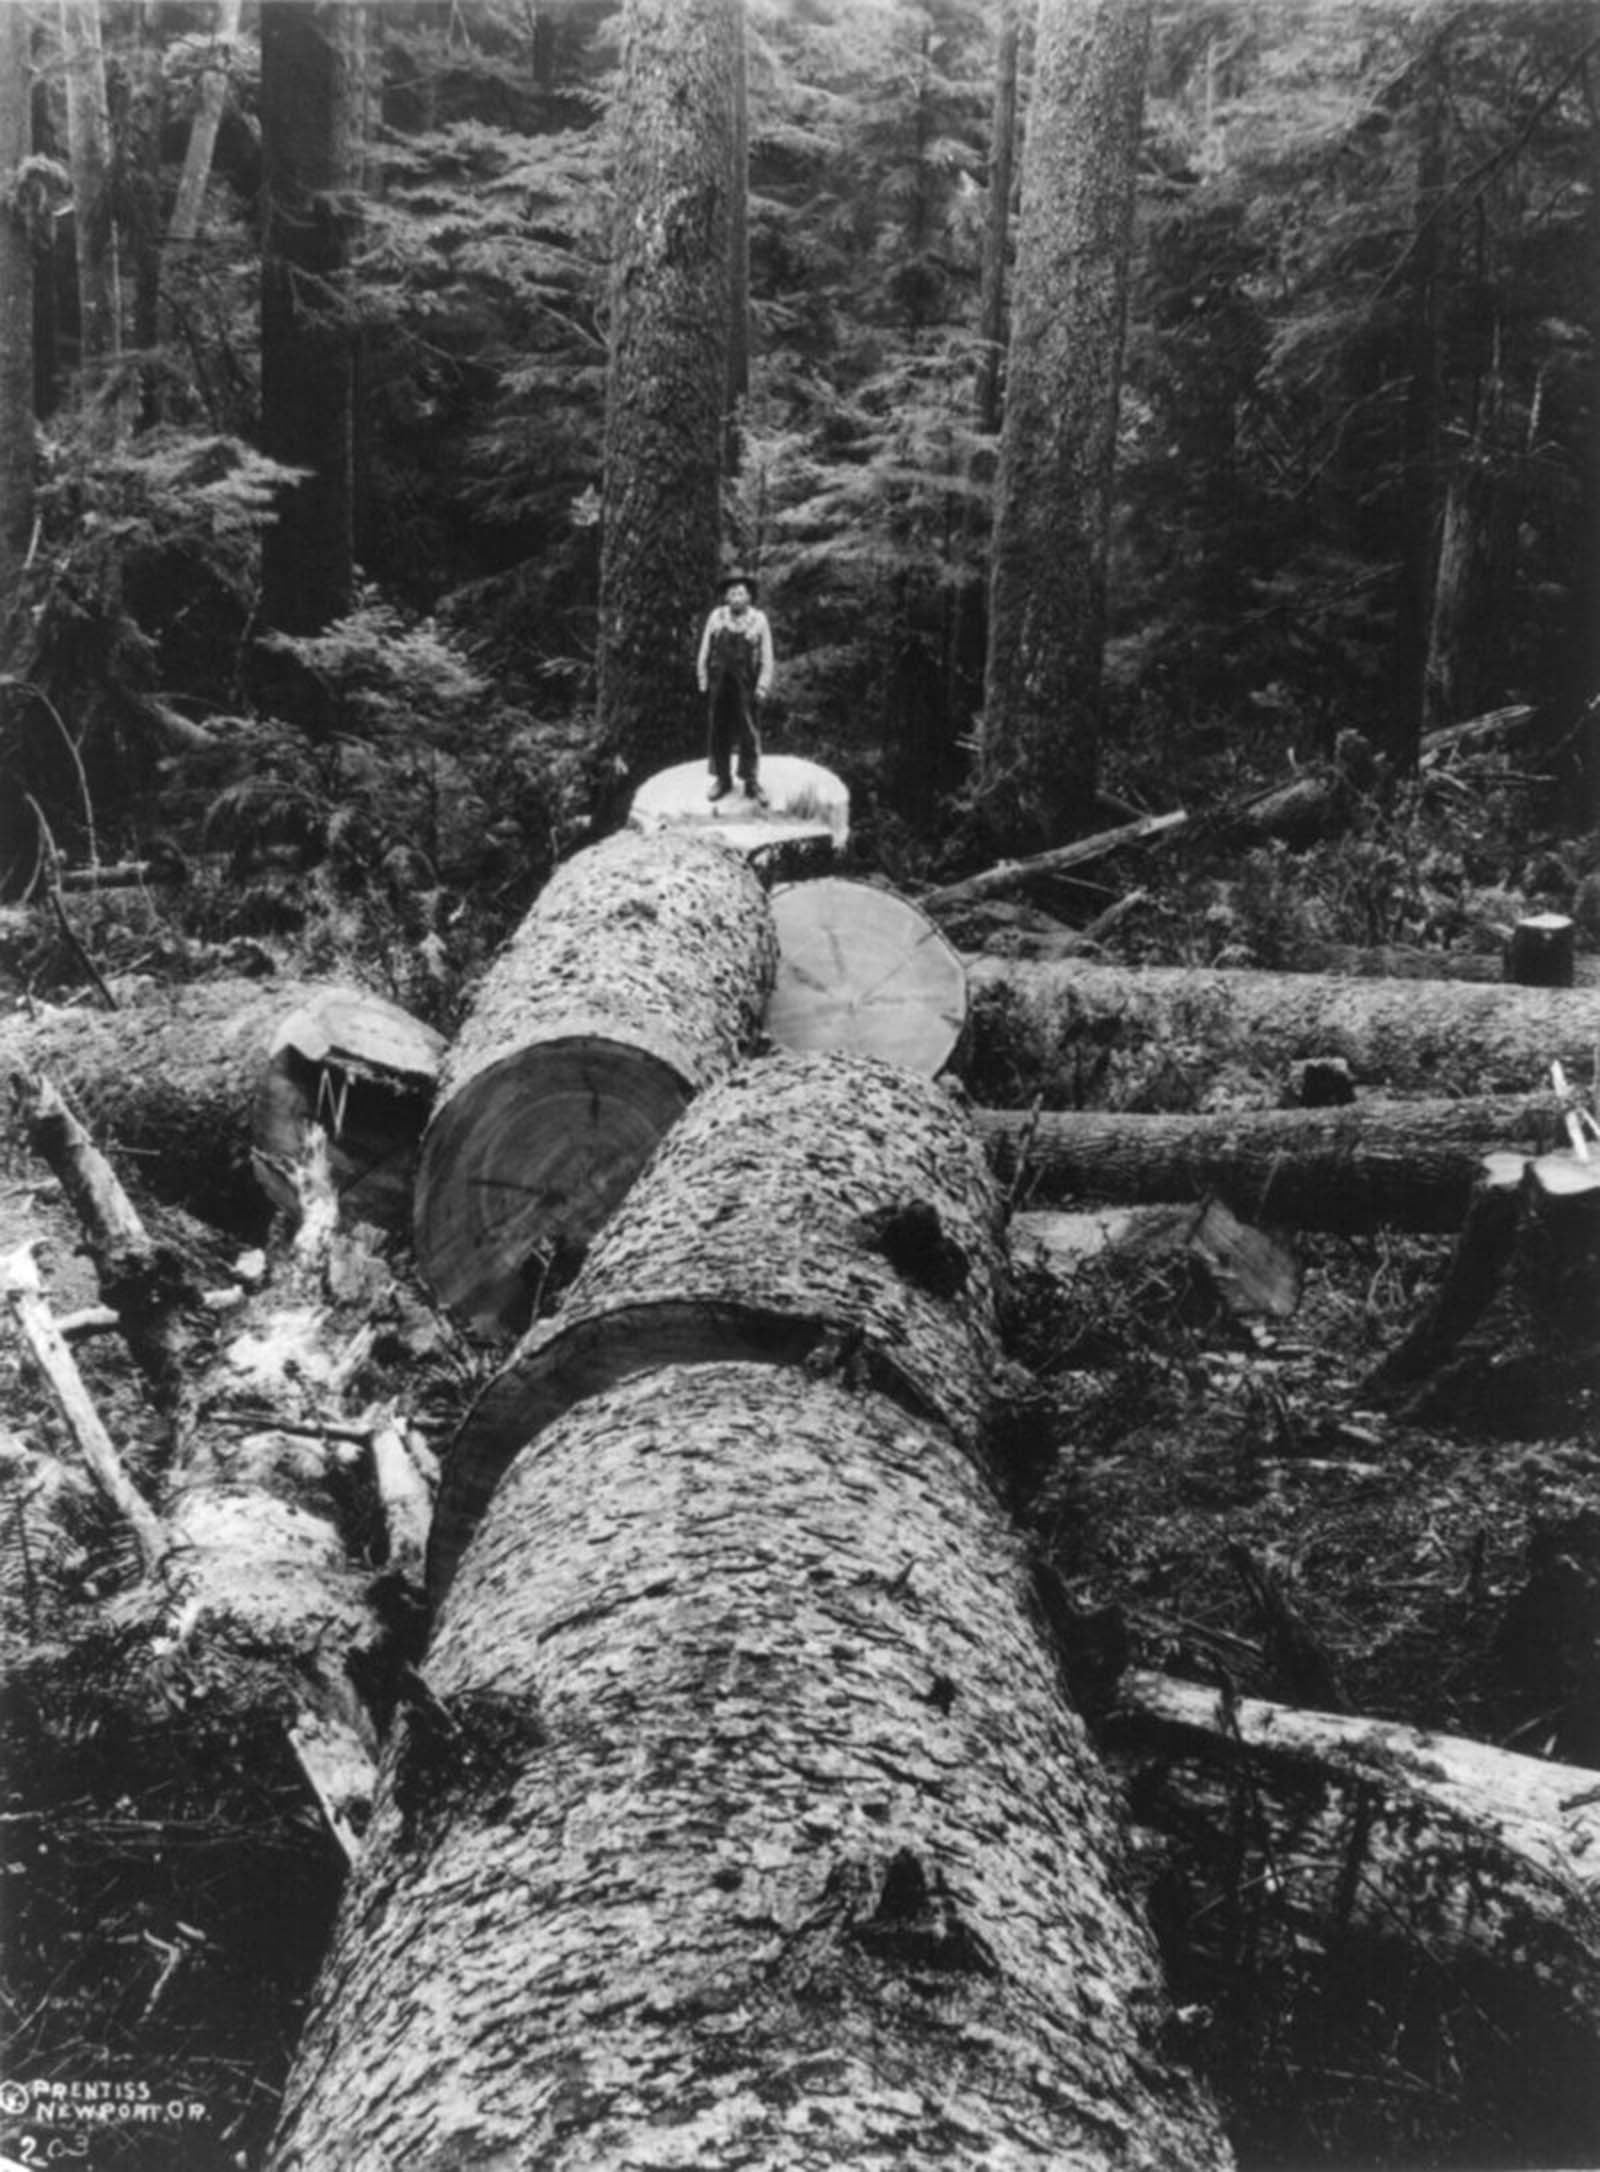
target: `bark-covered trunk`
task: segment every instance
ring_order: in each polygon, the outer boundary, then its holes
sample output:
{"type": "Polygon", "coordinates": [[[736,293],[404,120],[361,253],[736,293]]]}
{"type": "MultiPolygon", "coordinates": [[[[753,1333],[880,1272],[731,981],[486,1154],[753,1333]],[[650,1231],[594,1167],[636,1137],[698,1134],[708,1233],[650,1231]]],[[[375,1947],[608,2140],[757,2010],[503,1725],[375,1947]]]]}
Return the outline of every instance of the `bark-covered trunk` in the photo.
{"type": "Polygon", "coordinates": [[[262,539],[263,614],[269,627],[288,633],[316,632],[350,608],[354,582],[353,335],[346,284],[361,156],[360,127],[364,109],[364,8],[331,0],[263,0],[261,11],[261,108],[265,173],[261,289],[261,433],[263,450],[282,463],[310,472],[279,501],[278,515],[262,539]]]}
{"type": "Polygon", "coordinates": [[[993,1106],[1099,1107],[1172,1111],[1205,1108],[1208,1093],[1237,1085],[1242,1075],[1277,1083],[1296,1061],[1324,1056],[1343,1059],[1357,1085],[1385,1086],[1396,1093],[1522,1094],[1536,1089],[1559,1059],[1572,1077],[1586,1077],[1600,1026],[1600,992],[1487,987],[1467,983],[1370,981],[1209,969],[1120,969],[1068,961],[984,960],[968,970],[973,1005],[964,1075],[976,1099],[993,1106]]]}
{"type": "Polygon", "coordinates": [[[111,180],[112,150],[100,16],[100,0],[58,0],[63,53],[69,151],[71,164],[79,314],[79,360],[90,389],[121,350],[120,291],[111,180]]]}
{"type": "Polygon", "coordinates": [[[989,645],[979,783],[986,814],[999,835],[1028,848],[1051,844],[1080,827],[1091,807],[1097,772],[1106,571],[1137,145],[1151,13],[1147,0],[1044,0],[1039,17],[1036,75],[1023,156],[1023,190],[990,589],[989,645]]]}
{"type": "Polygon", "coordinates": [[[1002,0],[997,36],[994,90],[991,111],[987,204],[982,261],[979,332],[980,342],[975,405],[979,429],[993,433],[1000,427],[1002,367],[1006,319],[1006,280],[1016,153],[1021,15],[1020,0],[1002,0]]]}
{"type": "Polygon", "coordinates": [[[776,949],[770,907],[756,877],[736,855],[701,839],[665,831],[650,837],[624,832],[578,855],[558,871],[486,976],[445,1064],[418,1174],[414,1221],[417,1260],[441,1300],[489,1330],[521,1329],[548,1277],[564,1278],[690,1098],[745,1053],[759,1027],[774,969],[776,949]]]}
{"type": "Polygon", "coordinates": [[[632,781],[682,758],[704,738],[694,675],[695,644],[717,571],[723,446],[730,369],[731,211],[740,0],[627,0],[623,10],[604,463],[598,690],[600,739],[632,781]]]}
{"type": "Polygon", "coordinates": [[[1165,2006],[1145,1931],[1126,1904],[1118,1833],[1100,1771],[1041,1641],[1018,1548],[981,1474],[949,1437],[874,1394],[767,1366],[671,1365],[579,1404],[518,1461],[462,1569],[424,1667],[434,1704],[405,1718],[286,2097],[274,2172],[492,2165],[511,2172],[669,2164],[760,2171],[882,2162],[1200,2171],[1228,2160],[1209,2113],[1160,2048],[1165,2006]]]}
{"type": "Polygon", "coordinates": [[[168,243],[182,246],[193,242],[198,237],[202,209],[211,172],[216,140],[227,97],[230,67],[239,32],[243,0],[218,0],[213,28],[214,58],[199,76],[185,156],[167,229],[168,243]]]}
{"type": "Polygon", "coordinates": [[[218,981],[164,989],[152,1000],[111,1012],[62,1009],[0,1023],[0,1080],[14,1071],[46,1073],[62,1086],[75,1109],[107,1151],[135,1158],[152,1193],[241,1234],[259,1235],[267,1220],[269,1199],[286,1204],[284,1170],[297,1162],[307,1120],[313,1118],[331,1133],[334,1183],[341,1193],[355,1187],[351,1214],[385,1219],[361,1198],[364,1183],[378,1183],[380,1158],[416,1152],[432,1087],[424,1069],[438,1038],[380,998],[352,989],[270,980],[218,981]],[[402,1148],[388,1119],[398,1113],[406,1139],[402,1148]]]}
{"type": "Polygon", "coordinates": [[[14,175],[31,150],[32,22],[24,8],[0,8],[0,630],[5,626],[26,557],[33,517],[34,467],[33,242],[13,193],[14,175]]]}
{"type": "Polygon", "coordinates": [[[1089,1110],[1041,1112],[980,1111],[978,1127],[1013,1195],[1029,1204],[1088,1200],[1134,1204],[1221,1196],[1240,1213],[1297,1228],[1349,1234],[1386,1227],[1452,1234],[1463,1221],[1483,1154],[1499,1146],[1537,1151],[1560,1136],[1560,1102],[1549,1094],[1510,1098],[1369,1102],[1343,1108],[1247,1110],[1210,1115],[1117,1113],[1089,1110]]]}
{"type": "Polygon", "coordinates": [[[429,1586],[439,1596],[510,1457],[575,1400],[652,1366],[722,1357],[845,1368],[971,1443],[980,1436],[998,1344],[996,1306],[1001,1267],[999,1198],[956,1091],[865,1058],[834,1055],[776,1057],[743,1068],[704,1095],[678,1125],[599,1240],[556,1317],[535,1325],[469,1414],[453,1445],[434,1521],[429,1586]]]}
{"type": "Polygon", "coordinates": [[[1396,2087],[1432,2098],[1429,2145],[1454,2163],[1487,2136],[1515,2135],[1523,2163],[1581,2163],[1600,2124],[1600,1795],[1593,1771],[1380,1721],[1290,1708],[1140,1673],[1126,1679],[1108,1740],[1137,1822],[1153,1836],[1154,1907],[1176,1983],[1208,2010],[1212,2031],[1292,2106],[1288,2120],[1257,2103],[1245,2112],[1263,2161],[1286,2161],[1314,2120],[1347,2142],[1339,2161],[1369,2161],[1349,2127],[1354,2100],[1365,2095],[1374,2131],[1394,2133],[1396,2087]]]}

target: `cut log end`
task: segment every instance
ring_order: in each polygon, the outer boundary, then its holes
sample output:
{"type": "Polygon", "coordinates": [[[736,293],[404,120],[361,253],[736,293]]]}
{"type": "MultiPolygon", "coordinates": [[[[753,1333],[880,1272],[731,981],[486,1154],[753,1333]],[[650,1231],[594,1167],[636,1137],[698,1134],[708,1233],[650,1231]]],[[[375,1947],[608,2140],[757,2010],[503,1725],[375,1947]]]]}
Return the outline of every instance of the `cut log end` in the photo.
{"type": "Polygon", "coordinates": [[[514,1332],[531,1318],[541,1286],[554,1274],[564,1279],[691,1097],[691,1087],[675,1068],[644,1048],[584,1034],[528,1047],[479,1074],[441,1108],[427,1134],[415,1192],[414,1229],[418,1261],[440,1302],[472,1325],[491,1333],[514,1332]]]}
{"type": "Polygon", "coordinates": [[[772,897],[779,949],[777,974],[765,1021],[768,1037],[781,1048],[802,1052],[834,1050],[873,1056],[932,1077],[948,1062],[963,1034],[967,1008],[966,974],[960,958],[925,914],[902,898],[869,884],[831,879],[780,889],[772,897]]]}
{"type": "Polygon", "coordinates": [[[354,989],[332,988],[291,1013],[272,1038],[252,1110],[252,1165],[259,1183],[277,1208],[293,1212],[297,1203],[294,1173],[303,1158],[308,1131],[314,1124],[328,1137],[332,1179],[345,1216],[391,1231],[405,1228],[409,1216],[416,1161],[444,1046],[441,1036],[384,998],[354,989]]]}

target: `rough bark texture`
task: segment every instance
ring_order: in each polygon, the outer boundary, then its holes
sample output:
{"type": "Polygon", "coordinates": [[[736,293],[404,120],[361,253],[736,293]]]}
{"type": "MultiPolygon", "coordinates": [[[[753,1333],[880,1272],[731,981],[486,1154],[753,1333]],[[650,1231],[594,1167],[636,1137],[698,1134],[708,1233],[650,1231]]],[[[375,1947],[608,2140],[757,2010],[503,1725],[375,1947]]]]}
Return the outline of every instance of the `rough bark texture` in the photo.
{"type": "Polygon", "coordinates": [[[265,214],[261,295],[261,434],[263,451],[309,474],[281,499],[278,517],[263,537],[263,612],[269,626],[287,633],[316,632],[350,608],[354,581],[353,331],[344,290],[361,156],[360,127],[364,104],[364,9],[335,0],[264,0],[261,9],[261,92],[265,214]]]}
{"type": "Polygon", "coordinates": [[[79,359],[87,373],[118,355],[121,343],[120,308],[111,182],[112,149],[98,0],[58,0],[72,180],[79,311],[79,359]]]}
{"type": "Polygon", "coordinates": [[[718,555],[720,483],[730,367],[732,195],[739,17],[738,0],[626,0],[622,16],[604,472],[599,647],[599,719],[602,740],[634,780],[683,756],[704,734],[692,663],[701,621],[710,605],[718,555]]]}
{"type": "Polygon", "coordinates": [[[978,426],[987,432],[998,431],[1001,418],[1001,386],[1006,320],[1006,278],[1016,157],[1021,0],[1001,0],[996,49],[995,84],[991,109],[988,185],[982,263],[979,328],[980,346],[975,403],[978,426]]]}
{"type": "Polygon", "coordinates": [[[1396,2064],[1408,2089],[1441,2093],[1465,2142],[1514,2133],[1525,2162],[1582,2163],[1600,2120],[1600,1830],[1600,1794],[1593,1771],[1380,1721],[1292,1709],[1150,1674],[1128,1677],[1108,1741],[1139,1824],[1160,1835],[1158,1913],[1186,1995],[1213,2003],[1213,2025],[1227,2031],[1252,2006],[1257,2029],[1279,2001],[1269,2051],[1292,2068],[1296,2118],[1303,2123],[1321,2095],[1337,2104],[1369,2067],[1373,2091],[1394,2087],[1396,2064]]]}
{"type": "Polygon", "coordinates": [[[277,1033],[295,1013],[327,1004],[331,991],[317,984],[268,980],[164,987],[114,1012],[59,1009],[0,1023],[0,1078],[16,1071],[48,1073],[106,1150],[136,1158],[150,1192],[242,1233],[259,1234],[269,1211],[252,1169],[252,1113],[277,1033]]]}
{"type": "Polygon", "coordinates": [[[982,1428],[998,1345],[996,1306],[1002,1264],[1000,1200],[956,1092],[862,1057],[784,1055],[745,1067],[701,1098],[672,1133],[592,1252],[557,1317],[534,1327],[466,1419],[449,1458],[434,1521],[428,1580],[437,1599],[511,1456],[572,1403],[650,1366],[727,1356],[856,1372],[971,1444],[982,1428]]]}
{"type": "Polygon", "coordinates": [[[737,856],[691,836],[621,834],[575,857],[558,870],[484,980],[442,1072],[438,1105],[426,1135],[416,1189],[415,1238],[418,1261],[442,1301],[490,1331],[525,1326],[543,1276],[569,1269],[693,1095],[727,1069],[754,1039],[770,987],[777,953],[769,905],[757,879],[737,856]]]}
{"type": "Polygon", "coordinates": [[[1449,983],[1378,982],[1208,969],[1152,968],[1132,971],[1065,961],[981,961],[970,967],[973,1008],[964,1073],[976,1099],[994,1106],[1020,1106],[1042,1095],[1045,1107],[1199,1108],[1229,1066],[1272,1079],[1303,1058],[1341,1057],[1358,1085],[1383,1085],[1396,1092],[1525,1093],[1546,1077],[1553,1059],[1584,1078],[1600,1028],[1600,994],[1449,983]]]}
{"type": "Polygon", "coordinates": [[[1096,777],[1105,578],[1137,144],[1150,23],[1149,0],[1043,0],[1038,21],[1035,84],[1029,113],[990,589],[989,643],[978,785],[997,832],[1028,848],[1055,843],[1083,824],[1096,777]]]}
{"type": "Polygon", "coordinates": [[[1211,1115],[1133,1115],[1095,1111],[978,1113],[979,1130],[1015,1197],[1031,1204],[1082,1199],[1134,1204],[1221,1195],[1240,1213],[1299,1228],[1351,1233],[1387,1226],[1444,1234],[1460,1228],[1484,1152],[1497,1147],[1537,1149],[1559,1137],[1560,1104],[1553,1095],[1456,1101],[1367,1102],[1341,1109],[1249,1110],[1211,1115]]]}
{"type": "Polygon", "coordinates": [[[920,908],[882,887],[842,880],[818,880],[775,891],[773,909],[779,948],[777,972],[765,1020],[766,1033],[778,1046],[797,1051],[839,1049],[875,1056],[931,1076],[943,1069],[960,1040],[967,1016],[966,974],[960,958],[920,908]]]}
{"type": "Polygon", "coordinates": [[[466,1562],[425,1667],[442,1718],[401,1732],[286,2098],[273,2172],[613,2167],[790,2168],[895,2163],[1199,2170],[1228,2160],[1208,2110],[1161,2052],[1164,2001],[1146,1933],[1127,1905],[1115,1820],[1099,1770],[1041,1643],[1017,1547],[981,1475],[952,1441],[874,1395],[767,1367],[672,1367],[578,1406],[519,1460],[466,1562]]]}
{"type": "Polygon", "coordinates": [[[4,623],[27,552],[33,513],[34,477],[33,348],[33,263],[31,239],[11,195],[14,173],[31,149],[31,20],[24,8],[0,7],[0,627],[4,623]]]}

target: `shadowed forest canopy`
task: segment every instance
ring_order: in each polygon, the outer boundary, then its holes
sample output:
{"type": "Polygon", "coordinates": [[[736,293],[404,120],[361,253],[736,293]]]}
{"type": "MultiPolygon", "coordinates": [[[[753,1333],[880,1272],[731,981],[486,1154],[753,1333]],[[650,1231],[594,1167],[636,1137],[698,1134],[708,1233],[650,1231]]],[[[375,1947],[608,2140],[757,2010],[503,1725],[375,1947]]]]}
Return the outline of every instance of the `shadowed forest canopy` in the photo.
{"type": "MultiPolygon", "coordinates": [[[[621,16],[607,1],[416,0],[375,11],[359,52],[347,34],[358,8],[103,0],[99,6],[7,8],[31,26],[32,84],[8,68],[4,141],[18,149],[0,262],[10,295],[32,286],[31,370],[8,307],[0,439],[8,673],[0,715],[6,881],[25,884],[42,847],[31,791],[63,852],[128,845],[209,810],[216,845],[326,841],[359,808],[372,849],[415,848],[451,883],[481,882],[512,861],[538,872],[608,799],[594,721],[602,552],[683,560],[678,537],[629,527],[604,540],[607,344],[619,325],[613,254],[621,16]]],[[[1406,773],[1423,731],[1513,702],[1531,704],[1569,787],[1582,782],[1582,714],[1597,677],[1595,51],[1583,1],[1157,0],[1138,120],[1113,484],[1097,522],[1105,638],[1059,723],[1091,748],[1061,826],[1094,829],[1093,790],[1155,806],[1175,764],[1226,786],[1314,762],[1354,729],[1406,773]]],[[[770,738],[839,770],[903,871],[981,847],[994,794],[976,785],[1002,407],[987,369],[1015,231],[988,200],[993,169],[1025,193],[1034,26],[988,0],[748,1],[738,110],[719,119],[747,172],[746,218],[717,233],[722,286],[693,275],[740,318],[700,330],[733,357],[718,516],[701,480],[695,564],[757,567],[783,654],[770,738]],[[1002,62],[1017,69],[1017,142],[994,142],[1002,62]]],[[[662,590],[682,621],[614,634],[649,644],[671,730],[693,741],[694,578],[662,590]]]]}

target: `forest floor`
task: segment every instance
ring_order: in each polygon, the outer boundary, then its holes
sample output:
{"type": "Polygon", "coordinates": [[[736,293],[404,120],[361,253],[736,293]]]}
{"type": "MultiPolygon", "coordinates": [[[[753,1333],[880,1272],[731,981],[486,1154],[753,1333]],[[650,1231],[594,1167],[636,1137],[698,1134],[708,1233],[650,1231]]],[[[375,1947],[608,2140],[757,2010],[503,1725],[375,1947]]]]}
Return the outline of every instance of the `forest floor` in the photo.
{"type": "MultiPolygon", "coordinates": [[[[1252,1695],[1460,1733],[1536,1755],[1600,1763],[1600,1405],[1580,1394],[1564,1422],[1528,1435],[1506,1411],[1424,1427],[1377,1404],[1365,1385],[1375,1361],[1415,1319],[1449,1252],[1448,1241],[1381,1233],[1362,1239],[1296,1238],[1304,1289],[1294,1318],[1270,1323],[1187,1318],[1161,1281],[1073,1286],[1024,1263],[1013,1308],[1014,1354],[1038,1374],[1048,1405],[1049,1451],[1023,1515],[1083,1621],[1108,1625],[1113,1657],[1252,1695]],[[1288,1641],[1263,1618],[1248,1569],[1268,1572],[1304,1634],[1288,1641]],[[1573,1573],[1551,1584],[1552,1547],[1573,1573]]],[[[124,1544],[93,1500],[84,1502],[73,1581],[87,1637],[62,1620],[30,1651],[11,1608],[0,1833],[3,1844],[7,2074],[63,2091],[60,2135],[89,2133],[88,2164],[202,2172],[256,2163],[338,1891],[339,1861],[282,1748],[106,1726],[104,1602],[128,1571],[124,1544]],[[105,2103],[182,2105],[182,2117],[73,2125],[91,2090],[105,2103]],[[191,1769],[167,1762],[173,1739],[190,1741],[191,1769]]],[[[1247,2167],[1537,2164],[1510,2135],[1462,2136],[1450,2120],[1447,2060],[1323,2027],[1318,2041],[1257,2007],[1249,2016],[1204,2010],[1191,2052],[1212,2075],[1247,2167]]],[[[94,1281],[58,1186],[15,1139],[0,1143],[0,1260],[31,1244],[58,1312],[94,1303],[94,1281]]],[[[79,1351],[91,1392],[136,1474],[159,1452],[142,1390],[115,1336],[95,1335],[79,1351]]],[[[1,1359],[7,1434],[67,1457],[63,1425],[27,1362],[11,1347],[1,1359]]],[[[423,1397],[443,1452],[459,1387],[440,1380],[423,1397]]],[[[32,1569],[0,1532],[23,1616],[32,1569]]],[[[1188,1987],[1191,2015],[1216,1991],[1188,1987]]],[[[20,2131],[0,2119],[0,2153],[20,2131]]]]}

